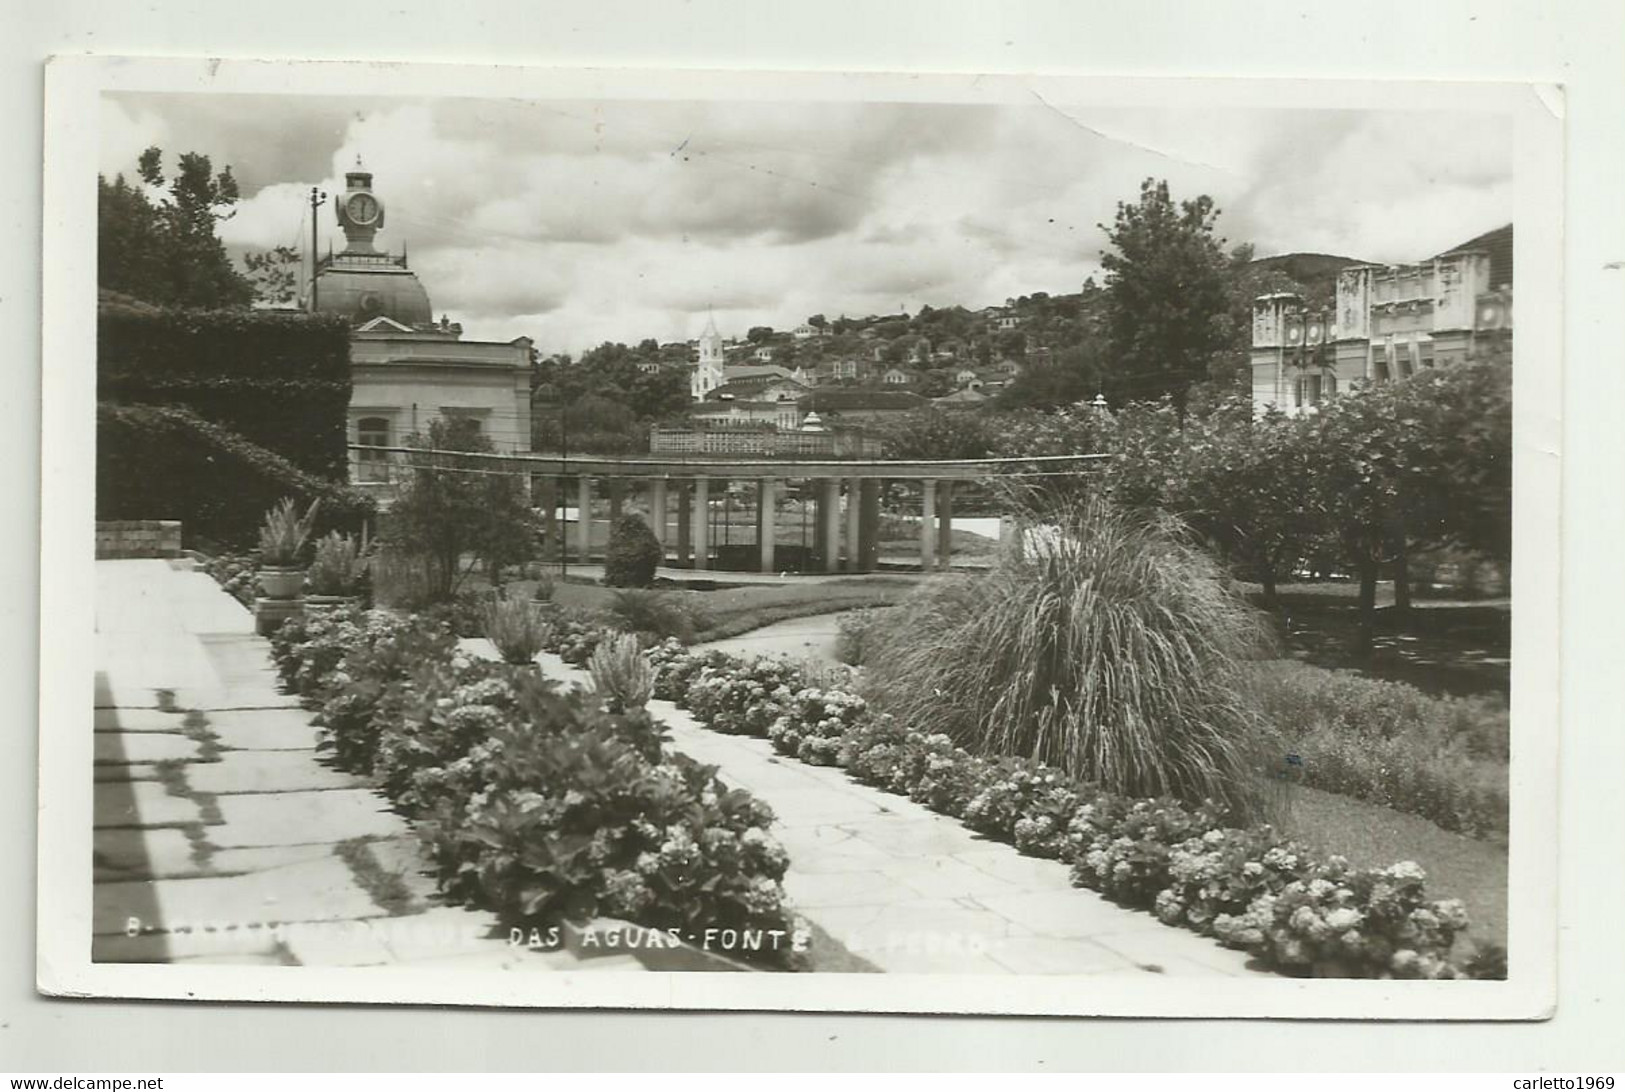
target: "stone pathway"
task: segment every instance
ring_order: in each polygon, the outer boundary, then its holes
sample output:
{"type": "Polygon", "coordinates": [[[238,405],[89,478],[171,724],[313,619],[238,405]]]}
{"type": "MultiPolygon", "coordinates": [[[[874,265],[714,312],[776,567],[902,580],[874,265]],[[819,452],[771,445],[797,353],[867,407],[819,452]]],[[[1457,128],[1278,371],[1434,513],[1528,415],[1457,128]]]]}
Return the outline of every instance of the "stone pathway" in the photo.
{"type": "Polygon", "coordinates": [[[440,905],[410,826],[371,788],[317,759],[315,729],[294,699],[278,692],[267,641],[254,636],[251,615],[185,560],[97,561],[93,933],[93,960],[112,962],[188,962],[339,966],[385,965],[538,971],[641,971],[639,959],[623,952],[581,959],[569,951],[542,952],[509,946],[493,915],[440,905]]]}
{"type": "MultiPolygon", "coordinates": [[[[716,767],[728,784],[749,790],[771,806],[776,816],[774,831],[791,857],[784,885],[795,910],[852,953],[888,972],[1169,975],[1199,977],[1262,975],[1250,965],[1248,956],[1190,932],[1167,926],[1148,914],[1118,907],[1093,892],[1072,886],[1066,864],[1022,856],[1010,845],[985,839],[960,823],[906,799],[857,783],[836,768],[812,766],[777,754],[768,741],[713,732],[670,703],[655,701],[649,710],[669,728],[674,749],[716,767]]],[[[590,687],[588,674],[545,652],[539,659],[545,674],[590,687]]],[[[487,641],[464,642],[472,650],[494,656],[487,641]]]]}

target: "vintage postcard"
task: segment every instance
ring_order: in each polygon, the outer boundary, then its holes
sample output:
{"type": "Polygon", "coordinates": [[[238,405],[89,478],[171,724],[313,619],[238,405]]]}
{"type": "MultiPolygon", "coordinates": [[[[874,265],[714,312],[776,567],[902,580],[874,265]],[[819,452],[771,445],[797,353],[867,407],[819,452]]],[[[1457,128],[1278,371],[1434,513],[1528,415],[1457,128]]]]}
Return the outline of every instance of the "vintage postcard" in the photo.
{"type": "Polygon", "coordinates": [[[1537,1019],[1554,1005],[1563,95],[1531,85],[542,69],[71,57],[47,68],[39,988],[69,996],[584,1007],[1308,1018],[1537,1019]]]}

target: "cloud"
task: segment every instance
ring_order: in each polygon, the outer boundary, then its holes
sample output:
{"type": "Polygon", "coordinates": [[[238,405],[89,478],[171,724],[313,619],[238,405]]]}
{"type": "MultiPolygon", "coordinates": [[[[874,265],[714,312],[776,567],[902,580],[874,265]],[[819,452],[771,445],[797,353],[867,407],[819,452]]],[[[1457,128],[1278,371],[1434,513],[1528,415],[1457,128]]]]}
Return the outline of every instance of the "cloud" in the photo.
{"type": "MultiPolygon", "coordinates": [[[[1072,292],[1098,268],[1117,201],[1133,200],[1143,177],[1165,177],[1178,198],[1210,193],[1224,210],[1221,229],[1234,242],[1253,241],[1260,253],[1315,249],[1392,262],[1425,256],[1511,219],[1509,135],[1491,118],[1409,112],[1103,109],[1044,101],[1006,107],[924,104],[502,101],[124,94],[103,101],[101,169],[132,171],[139,150],[155,142],[171,154],[194,149],[232,166],[245,195],[220,234],[235,253],[309,240],[307,193],[315,185],[336,196],[360,156],[387,208],[379,245],[408,250],[437,310],[462,321],[469,336],[506,340],[527,333],[546,351],[579,351],[601,341],[692,338],[712,311],[726,334],[764,324],[786,329],[814,313],[859,315],[955,304],[977,307],[1031,291],[1072,292]]],[[[330,201],[318,213],[319,248],[343,246],[330,201]]]]}

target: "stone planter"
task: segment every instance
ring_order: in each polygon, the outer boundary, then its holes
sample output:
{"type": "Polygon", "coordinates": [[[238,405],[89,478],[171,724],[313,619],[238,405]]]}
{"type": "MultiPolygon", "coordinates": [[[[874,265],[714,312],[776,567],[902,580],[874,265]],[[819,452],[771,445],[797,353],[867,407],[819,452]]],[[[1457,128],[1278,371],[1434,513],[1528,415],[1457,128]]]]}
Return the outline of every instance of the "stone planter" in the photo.
{"type": "Polygon", "coordinates": [[[303,613],[304,601],[298,598],[278,599],[259,597],[254,600],[255,631],[262,636],[269,636],[287,620],[299,616],[303,613]]]}
{"type": "Polygon", "coordinates": [[[265,597],[274,600],[292,600],[297,598],[302,591],[305,579],[304,569],[284,567],[263,567],[256,572],[259,585],[265,597]]]}

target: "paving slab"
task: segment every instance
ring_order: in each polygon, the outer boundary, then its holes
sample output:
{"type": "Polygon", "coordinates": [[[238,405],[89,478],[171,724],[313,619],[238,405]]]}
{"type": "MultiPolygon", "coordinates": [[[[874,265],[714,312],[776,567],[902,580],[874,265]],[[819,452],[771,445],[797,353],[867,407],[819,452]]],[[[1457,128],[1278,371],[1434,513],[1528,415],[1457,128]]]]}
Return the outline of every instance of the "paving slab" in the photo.
{"type": "Polygon", "coordinates": [[[308,713],[295,709],[236,709],[206,711],[206,730],[212,733],[221,747],[235,750],[258,751],[314,751],[317,740],[317,728],[309,723],[308,713]]]}
{"type": "Polygon", "coordinates": [[[205,818],[202,808],[194,799],[172,795],[162,782],[100,782],[95,784],[93,796],[94,827],[98,829],[121,827],[172,827],[202,823],[205,818]]]}
{"type": "Polygon", "coordinates": [[[193,766],[186,771],[186,783],[192,791],[220,795],[251,793],[279,793],[302,790],[313,791],[353,788],[359,783],[356,778],[321,764],[306,751],[226,751],[216,763],[193,766]]]}
{"type": "MultiPolygon", "coordinates": [[[[334,845],[324,843],[302,845],[217,849],[208,854],[208,868],[213,873],[227,875],[251,873],[268,873],[294,865],[326,859],[334,855],[334,845]]],[[[221,828],[205,828],[205,842],[208,842],[208,834],[221,828]]],[[[278,882],[274,877],[267,877],[267,883],[278,882]]]]}
{"type": "Polygon", "coordinates": [[[129,880],[168,876],[189,876],[198,874],[204,870],[195,857],[193,844],[187,833],[179,829],[168,828],[152,830],[126,829],[98,829],[93,832],[93,861],[99,879],[105,872],[107,878],[129,880]]]}
{"type": "MultiPolygon", "coordinates": [[[[1165,925],[1148,915],[1116,906],[1089,892],[1066,889],[1043,891],[1016,891],[1012,893],[977,896],[977,901],[986,908],[1036,934],[1050,937],[1095,938],[1103,934],[1152,926],[1156,935],[1166,935],[1170,938],[1189,939],[1192,935],[1165,925]]],[[[1203,940],[1202,944],[1212,947],[1212,942],[1203,940]]]]}
{"type": "Polygon", "coordinates": [[[184,713],[153,708],[101,708],[93,710],[95,730],[99,732],[112,731],[141,732],[185,732],[187,718],[184,713]]]}
{"type": "Polygon", "coordinates": [[[105,763],[94,766],[93,776],[94,782],[122,783],[160,780],[159,768],[153,763],[105,763]]]}
{"type": "Polygon", "coordinates": [[[1011,973],[1038,975],[1080,975],[1117,974],[1133,972],[1149,973],[1122,954],[1111,951],[1086,940],[1035,936],[1006,938],[988,955],[1011,973]]]}
{"type": "Polygon", "coordinates": [[[129,918],[139,919],[144,928],[151,927],[170,932],[207,927],[266,928],[282,923],[344,921],[381,915],[368,893],[358,886],[345,863],[335,857],[291,866],[277,873],[274,884],[263,874],[215,878],[182,879],[97,885],[93,901],[93,931],[98,934],[126,932],[129,918]]]}
{"type": "Polygon", "coordinates": [[[236,929],[236,930],[179,934],[151,933],[132,937],[119,934],[97,936],[93,939],[92,958],[93,962],[160,963],[202,961],[228,963],[271,961],[284,964],[279,943],[274,933],[267,929],[236,929]]]}
{"type": "Polygon", "coordinates": [[[387,947],[395,962],[407,963],[442,959],[484,950],[493,944],[508,945],[507,932],[498,927],[491,915],[461,907],[436,906],[422,913],[370,920],[374,935],[387,947]]]}
{"type": "Polygon", "coordinates": [[[1213,941],[1190,932],[1162,926],[1160,931],[1144,927],[1143,922],[1139,928],[1119,933],[1103,933],[1090,938],[1093,943],[1142,965],[1159,965],[1168,973],[1181,973],[1195,967],[1230,976],[1242,976],[1256,973],[1251,958],[1247,953],[1223,947],[1213,941]]]}
{"type": "Polygon", "coordinates": [[[322,843],[329,844],[357,837],[400,837],[410,832],[405,819],[386,810],[383,799],[367,789],[338,790],[218,796],[216,803],[224,823],[209,832],[209,842],[222,849],[261,846],[285,846],[322,843]]]}
{"type": "Polygon", "coordinates": [[[150,733],[120,733],[96,733],[93,742],[93,755],[95,764],[112,766],[146,764],[166,761],[197,762],[204,758],[201,745],[188,737],[172,734],[150,733]]]}

